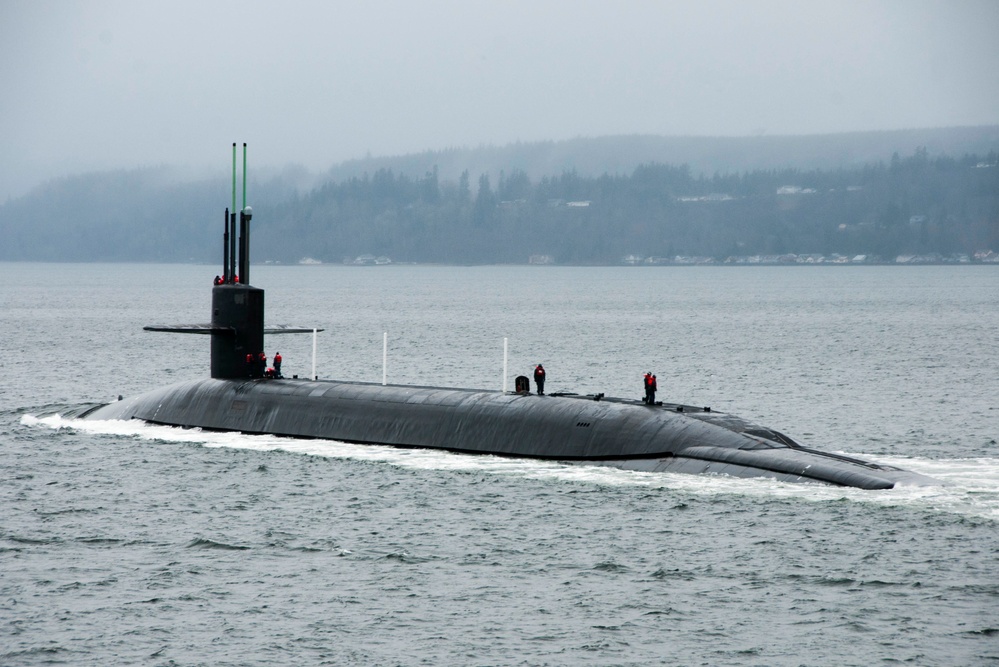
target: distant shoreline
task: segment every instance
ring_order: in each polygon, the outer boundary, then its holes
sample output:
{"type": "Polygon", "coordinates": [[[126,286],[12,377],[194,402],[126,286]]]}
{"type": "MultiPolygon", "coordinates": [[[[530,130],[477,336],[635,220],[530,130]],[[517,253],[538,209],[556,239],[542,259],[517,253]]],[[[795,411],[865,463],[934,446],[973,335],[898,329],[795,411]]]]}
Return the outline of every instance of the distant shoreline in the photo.
{"type": "MultiPolygon", "coordinates": [[[[255,268],[270,267],[311,269],[316,268],[363,268],[420,267],[454,268],[504,267],[531,268],[665,268],[711,267],[728,268],[751,267],[918,267],[944,266],[951,267],[999,266],[999,260],[985,261],[929,261],[907,262],[872,261],[860,263],[842,262],[729,262],[725,261],[699,262],[616,263],[612,264],[554,263],[541,265],[529,263],[446,263],[424,262],[400,262],[382,265],[359,265],[351,263],[323,263],[307,264],[275,262],[258,264],[255,268]]],[[[136,260],[104,261],[4,260],[0,260],[0,265],[103,265],[186,266],[213,267],[216,265],[199,262],[140,261],[136,260]]]]}

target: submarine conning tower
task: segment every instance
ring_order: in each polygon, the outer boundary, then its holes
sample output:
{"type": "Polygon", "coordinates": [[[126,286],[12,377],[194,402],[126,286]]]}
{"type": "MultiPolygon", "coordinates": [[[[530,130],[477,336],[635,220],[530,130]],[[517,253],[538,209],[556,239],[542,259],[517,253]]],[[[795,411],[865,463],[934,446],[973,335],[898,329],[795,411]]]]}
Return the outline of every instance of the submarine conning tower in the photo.
{"type": "Polygon", "coordinates": [[[249,285],[250,263],[249,259],[251,208],[246,205],[246,143],[243,143],[243,206],[239,212],[238,263],[236,248],[236,172],[237,144],[233,143],[232,209],[225,210],[223,242],[223,271],[220,282],[214,286],[212,294],[211,343],[211,378],[230,379],[260,376],[263,372],[256,360],[264,349],[264,290],[249,285]]]}
{"type": "Polygon", "coordinates": [[[256,359],[264,349],[264,290],[247,285],[235,284],[223,284],[213,287],[212,300],[211,377],[218,379],[232,379],[258,376],[256,359]],[[252,364],[247,362],[247,355],[251,355],[252,364]]]}
{"type": "Polygon", "coordinates": [[[308,328],[280,325],[264,328],[264,291],[249,284],[250,263],[249,259],[251,208],[246,205],[246,143],[243,144],[243,206],[239,213],[238,258],[237,263],[236,168],[236,143],[233,147],[233,184],[232,209],[227,208],[225,214],[223,240],[223,271],[215,280],[212,296],[212,318],[210,324],[151,325],[143,328],[148,331],[193,334],[207,334],[211,336],[211,377],[215,379],[237,379],[265,377],[265,370],[263,359],[265,334],[317,333],[324,330],[318,327],[308,328]]]}

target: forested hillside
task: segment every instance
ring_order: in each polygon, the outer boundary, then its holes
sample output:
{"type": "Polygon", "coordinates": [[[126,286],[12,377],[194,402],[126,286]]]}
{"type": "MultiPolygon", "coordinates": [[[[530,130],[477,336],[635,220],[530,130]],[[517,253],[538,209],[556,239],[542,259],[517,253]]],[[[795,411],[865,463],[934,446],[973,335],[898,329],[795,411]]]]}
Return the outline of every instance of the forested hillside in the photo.
{"type": "Polygon", "coordinates": [[[922,148],[910,156],[860,168],[831,171],[771,170],[696,178],[686,166],[644,164],[627,176],[582,177],[573,172],[533,181],[522,171],[501,174],[498,182],[464,173],[456,183],[442,183],[434,171],[417,180],[386,170],[326,186],[268,212],[255,237],[267,239],[265,255],[285,262],[308,256],[325,261],[339,261],[363,254],[386,255],[397,261],[473,263],[500,262],[524,263],[533,255],[548,255],[561,264],[619,263],[626,255],[658,256],[699,255],[722,259],[731,255],[802,253],[871,254],[894,258],[899,253],[968,253],[999,246],[999,172],[996,155],[930,159],[922,148]]]}
{"type": "MultiPolygon", "coordinates": [[[[615,264],[631,254],[645,257],[704,256],[722,260],[730,256],[800,254],[863,254],[890,259],[901,253],[969,254],[999,247],[999,158],[996,151],[947,157],[919,147],[908,153],[859,165],[829,169],[775,168],[702,172],[686,164],[647,161],[624,173],[585,174],[574,168],[536,176],[515,165],[494,174],[467,169],[447,179],[435,165],[417,176],[386,166],[354,176],[332,179],[309,191],[298,191],[292,178],[280,175],[264,180],[250,178],[249,199],[254,208],[254,261],[296,262],[307,256],[323,262],[341,262],[361,255],[388,256],[394,261],[454,263],[525,263],[535,255],[561,264],[615,264]]],[[[231,198],[229,179],[185,181],[167,167],[83,175],[54,181],[0,207],[0,260],[57,261],[176,261],[219,262],[223,213],[231,198]]]]}
{"type": "Polygon", "coordinates": [[[797,136],[697,137],[641,135],[613,136],[430,151],[408,155],[373,157],[343,162],[327,172],[330,180],[339,182],[388,168],[398,175],[419,178],[436,166],[441,181],[456,181],[465,170],[474,175],[488,174],[495,185],[500,172],[524,171],[533,180],[573,171],[585,178],[606,175],[629,176],[637,166],[649,163],[687,165],[693,175],[739,173],[791,168],[808,171],[848,169],[889,161],[893,153],[910,154],[918,147],[924,148],[930,156],[984,155],[999,150],[999,125],[797,136]]]}

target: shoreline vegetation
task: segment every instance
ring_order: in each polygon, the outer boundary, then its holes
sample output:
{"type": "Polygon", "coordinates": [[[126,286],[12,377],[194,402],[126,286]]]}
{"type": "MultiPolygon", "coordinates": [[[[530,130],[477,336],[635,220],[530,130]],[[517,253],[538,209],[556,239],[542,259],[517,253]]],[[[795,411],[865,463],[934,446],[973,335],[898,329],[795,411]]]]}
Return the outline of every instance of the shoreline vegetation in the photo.
{"type": "MultiPolygon", "coordinates": [[[[980,129],[973,142],[944,144],[931,130],[919,135],[935,152],[923,145],[859,164],[844,164],[828,157],[828,167],[760,167],[738,171],[722,168],[747,156],[717,155],[715,172],[697,171],[687,162],[648,161],[585,173],[570,165],[602,163],[594,154],[623,156],[655,142],[653,138],[608,138],[495,149],[489,163],[480,150],[431,153],[355,164],[353,175],[340,168],[313,182],[295,168],[256,177],[251,168],[248,202],[253,206],[254,263],[506,265],[719,265],[994,264],[999,246],[999,127],[980,129]],[[952,156],[945,151],[971,144],[984,150],[952,156]],[[557,154],[562,168],[551,164],[557,154]]],[[[230,190],[227,177],[188,181],[169,167],[83,174],[54,180],[0,206],[0,261],[216,263],[230,190]]],[[[784,154],[763,151],[770,163],[788,163],[816,138],[781,138],[784,154]]],[[[862,153],[865,143],[883,145],[892,132],[851,138],[850,154],[862,153]]],[[[678,149],[673,157],[681,158],[697,146],[702,153],[718,144],[690,139],[686,154],[678,149]]],[[[824,150],[835,151],[836,143],[827,137],[824,150]]]]}
{"type": "MultiPolygon", "coordinates": [[[[307,261],[285,262],[271,260],[257,263],[256,266],[292,267],[306,269],[318,267],[442,267],[464,268],[493,267],[615,268],[670,267],[868,267],[999,266],[999,253],[989,251],[981,258],[970,259],[965,255],[953,255],[945,257],[903,256],[890,260],[875,258],[859,259],[844,257],[825,257],[812,261],[811,255],[807,259],[800,257],[794,260],[770,257],[730,257],[720,261],[710,257],[681,257],[671,258],[649,257],[637,261],[626,258],[617,263],[563,264],[552,262],[511,262],[465,263],[388,261],[377,264],[347,259],[340,262],[307,261]]],[[[78,265],[97,264],[115,264],[195,266],[215,267],[220,261],[201,261],[189,260],[165,261],[153,260],[145,261],[123,260],[79,261],[64,262],[44,260],[0,260],[0,264],[74,264],[78,265]]]]}

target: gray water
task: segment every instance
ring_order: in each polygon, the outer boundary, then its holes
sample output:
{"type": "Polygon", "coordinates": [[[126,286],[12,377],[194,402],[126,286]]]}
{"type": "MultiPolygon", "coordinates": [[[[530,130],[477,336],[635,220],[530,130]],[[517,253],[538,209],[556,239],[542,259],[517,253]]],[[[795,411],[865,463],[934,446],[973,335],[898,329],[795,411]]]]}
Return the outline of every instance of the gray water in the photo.
{"type": "MultiPolygon", "coordinates": [[[[381,381],[383,331],[389,334],[389,382],[501,388],[503,337],[509,337],[509,383],[541,361],[549,372],[548,390],[639,397],[643,372],[658,373],[661,398],[714,407],[772,426],[811,446],[891,463],[942,479],[944,488],[907,487],[880,492],[722,477],[634,473],[600,468],[156,427],[135,423],[74,421],[51,413],[208,374],[208,341],[205,337],[144,333],[143,324],[207,322],[214,267],[0,264],[0,665],[271,665],[275,664],[386,665],[966,665],[999,663],[999,306],[999,272],[993,267],[804,267],[632,268],[254,267],[253,284],[267,289],[268,323],[323,327],[316,360],[319,377],[381,381]]],[[[312,336],[269,338],[267,353],[282,352],[285,374],[311,375],[312,336]]]]}

